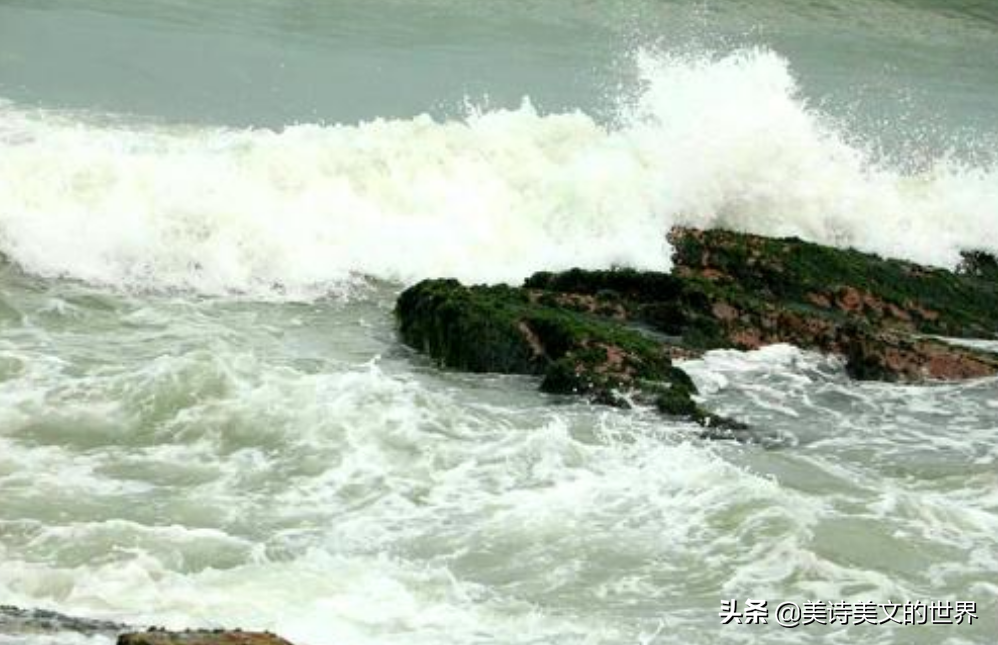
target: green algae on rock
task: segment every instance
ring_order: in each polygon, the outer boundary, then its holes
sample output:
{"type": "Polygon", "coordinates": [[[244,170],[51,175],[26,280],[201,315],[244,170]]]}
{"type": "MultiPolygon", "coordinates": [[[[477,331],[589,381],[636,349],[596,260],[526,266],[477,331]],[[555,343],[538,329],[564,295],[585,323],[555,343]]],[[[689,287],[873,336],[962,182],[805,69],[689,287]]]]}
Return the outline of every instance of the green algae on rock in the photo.
{"type": "Polygon", "coordinates": [[[975,250],[968,250],[961,253],[961,261],[957,268],[957,272],[964,275],[968,275],[994,282],[998,282],[998,257],[985,251],[975,250]]]}
{"type": "Polygon", "coordinates": [[[540,389],[547,393],[584,395],[595,402],[625,407],[630,399],[656,405],[666,413],[686,416],[706,425],[733,425],[730,421],[708,414],[692,398],[697,389],[686,373],[672,365],[668,346],[629,326],[619,317],[620,311],[608,304],[606,310],[588,311],[584,303],[596,301],[581,297],[569,303],[556,294],[531,289],[481,285],[466,287],[454,280],[426,280],[404,291],[397,302],[396,312],[403,341],[435,358],[447,367],[475,372],[496,372],[542,376],[540,389]]]}
{"type": "Polygon", "coordinates": [[[993,265],[995,257],[980,253],[965,254],[965,265],[972,270],[959,273],[846,249],[833,248],[792,238],[777,239],[722,230],[704,231],[686,228],[674,228],[668,237],[674,248],[673,260],[677,275],[702,277],[721,285],[731,285],[755,297],[784,305],[806,305],[864,320],[874,326],[962,337],[992,337],[998,330],[998,283],[984,278],[993,265]]]}
{"type": "Polygon", "coordinates": [[[948,344],[927,335],[993,338],[998,330],[998,282],[989,279],[993,256],[969,255],[964,272],[958,273],[805,242],[795,238],[775,239],[739,233],[676,228],[668,236],[674,247],[674,273],[628,270],[541,272],[529,277],[522,286],[465,286],[454,280],[426,280],[402,292],[395,310],[402,340],[451,368],[470,371],[525,374],[541,376],[543,392],[584,395],[597,402],[623,406],[630,401],[655,404],[663,413],[687,417],[707,426],[738,425],[705,412],[694,399],[697,390],[687,375],[672,365],[672,359],[690,357],[715,348],[754,349],[768,344],[787,343],[844,357],[848,373],[856,378],[907,381],[974,378],[998,373],[998,356],[985,351],[948,344]]]}

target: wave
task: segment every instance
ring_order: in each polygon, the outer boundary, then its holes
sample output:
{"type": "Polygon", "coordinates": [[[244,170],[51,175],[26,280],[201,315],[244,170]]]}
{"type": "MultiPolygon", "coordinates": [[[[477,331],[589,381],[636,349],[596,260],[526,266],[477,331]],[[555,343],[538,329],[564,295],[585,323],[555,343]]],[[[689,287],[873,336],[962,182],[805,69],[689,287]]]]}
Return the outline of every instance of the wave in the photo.
{"type": "Polygon", "coordinates": [[[405,283],[429,276],[452,276],[469,281],[517,281],[536,270],[625,265],[646,269],[668,269],[667,230],[673,224],[726,227],[765,234],[789,235],[942,265],[953,265],[961,247],[998,249],[998,169],[942,159],[914,174],[883,165],[801,97],[787,60],[772,51],[753,48],[722,57],[639,54],[641,86],[621,103],[619,122],[609,127],[580,112],[541,115],[526,99],[518,110],[470,111],[464,119],[439,122],[425,115],[405,120],[374,120],[356,125],[295,125],[279,131],[116,125],[5,104],[0,107],[0,251],[33,274],[68,277],[128,289],[183,289],[201,293],[304,298],[343,288],[360,275],[405,283]]]}

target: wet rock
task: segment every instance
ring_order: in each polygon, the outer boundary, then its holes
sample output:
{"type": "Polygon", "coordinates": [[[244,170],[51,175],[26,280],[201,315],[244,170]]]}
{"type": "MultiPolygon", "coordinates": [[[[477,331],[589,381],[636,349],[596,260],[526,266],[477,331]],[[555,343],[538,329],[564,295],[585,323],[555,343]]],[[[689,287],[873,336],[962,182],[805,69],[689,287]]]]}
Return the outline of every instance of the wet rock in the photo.
{"type": "Polygon", "coordinates": [[[0,606],[0,634],[31,636],[41,634],[78,634],[88,637],[101,636],[107,638],[117,638],[118,645],[292,645],[287,641],[269,632],[250,632],[238,630],[202,630],[168,631],[156,628],[140,631],[139,627],[111,621],[77,617],[40,609],[27,609],[11,606],[0,606]]]}
{"type": "Polygon", "coordinates": [[[979,253],[975,272],[958,273],[846,249],[831,248],[793,238],[778,239],[719,230],[704,231],[686,228],[674,228],[668,236],[674,248],[673,260],[676,275],[700,277],[785,308],[794,306],[862,320],[871,326],[961,337],[993,337],[998,330],[998,282],[982,279],[989,265],[979,253]]]}
{"type": "Polygon", "coordinates": [[[998,356],[987,352],[949,344],[937,339],[919,337],[888,332],[871,333],[843,330],[841,341],[842,354],[847,358],[846,370],[854,378],[868,380],[899,381],[944,380],[959,380],[983,377],[998,374],[998,356]]]}
{"type": "Polygon", "coordinates": [[[739,424],[708,414],[695,401],[696,388],[683,372],[672,365],[671,358],[687,358],[714,348],[754,349],[777,342],[844,356],[849,373],[857,378],[902,381],[974,378],[998,373],[998,357],[985,351],[951,345],[926,336],[994,338],[998,332],[998,281],[990,279],[993,259],[979,254],[959,273],[805,242],[795,238],[779,239],[729,232],[675,228],[668,236],[674,247],[672,274],[632,270],[543,272],[530,276],[520,288],[505,286],[465,286],[453,280],[425,280],[402,293],[395,308],[403,341],[451,368],[471,371],[528,374],[542,377],[542,391],[584,395],[597,402],[625,406],[629,401],[648,402],[665,414],[686,417],[707,426],[738,428],[739,424]]]}
{"type": "Polygon", "coordinates": [[[129,628],[128,626],[110,621],[83,618],[70,616],[52,611],[40,609],[27,609],[11,606],[0,606],[0,634],[33,634],[66,632],[83,634],[88,636],[99,635],[111,636],[129,628]]]}
{"type": "Polygon", "coordinates": [[[668,345],[628,326],[623,308],[615,297],[589,298],[587,293],[566,299],[562,294],[535,289],[500,286],[464,286],[453,280],[426,280],[401,293],[396,309],[402,341],[434,358],[447,367],[475,372],[495,372],[541,376],[541,390],[549,393],[583,395],[595,402],[624,407],[635,401],[657,405],[663,412],[688,417],[702,423],[720,424],[726,422],[702,410],[692,398],[697,391],[689,376],[672,365],[668,345]]]}
{"type": "Polygon", "coordinates": [[[117,645],[292,645],[287,641],[269,632],[246,632],[238,630],[197,630],[175,632],[153,629],[148,631],[122,634],[117,641],[117,645]]]}
{"type": "Polygon", "coordinates": [[[962,258],[957,270],[958,273],[991,281],[998,282],[998,258],[994,255],[990,253],[982,251],[965,251],[961,253],[962,258]]]}

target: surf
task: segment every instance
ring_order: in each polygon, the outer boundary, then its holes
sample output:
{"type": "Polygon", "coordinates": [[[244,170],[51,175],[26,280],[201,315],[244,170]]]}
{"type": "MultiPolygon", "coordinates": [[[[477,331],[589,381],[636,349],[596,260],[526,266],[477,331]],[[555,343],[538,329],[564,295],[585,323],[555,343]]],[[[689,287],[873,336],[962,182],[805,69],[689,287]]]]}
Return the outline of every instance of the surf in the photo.
{"type": "Polygon", "coordinates": [[[424,114],[407,119],[375,119],[352,125],[302,124],[278,130],[168,126],[27,109],[7,102],[0,110],[0,252],[29,272],[46,277],[65,277],[127,290],[173,290],[268,299],[307,299],[344,291],[368,277],[405,284],[429,276],[452,276],[470,282],[517,282],[536,270],[618,266],[668,270],[667,230],[674,224],[727,228],[769,235],[787,235],[945,266],[954,265],[962,248],[998,249],[998,170],[944,156],[914,172],[887,165],[803,97],[788,60],[771,50],[755,48],[724,55],[639,52],[634,58],[640,83],[620,93],[616,119],[605,124],[582,112],[540,113],[526,97],[518,109],[469,109],[462,119],[438,120],[424,114]]]}

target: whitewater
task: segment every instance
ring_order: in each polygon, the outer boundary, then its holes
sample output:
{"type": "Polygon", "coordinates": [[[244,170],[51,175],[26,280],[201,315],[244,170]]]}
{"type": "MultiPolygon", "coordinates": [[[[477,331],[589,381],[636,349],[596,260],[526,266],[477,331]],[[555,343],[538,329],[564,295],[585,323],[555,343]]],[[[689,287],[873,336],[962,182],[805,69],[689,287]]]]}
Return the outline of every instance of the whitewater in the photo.
{"type": "Polygon", "coordinates": [[[241,293],[259,297],[314,297],[362,275],[403,282],[443,275],[474,281],[518,281],[537,270],[620,265],[646,269],[668,269],[668,249],[662,233],[676,223],[802,238],[945,266],[954,265],[962,248],[998,249],[998,170],[942,159],[915,173],[878,165],[869,151],[853,145],[799,95],[787,61],[771,51],[753,49],[717,59],[639,55],[641,90],[632,101],[622,101],[617,125],[602,125],[582,112],[540,114],[527,100],[516,110],[473,111],[461,120],[440,122],[426,115],[404,120],[374,120],[354,126],[294,125],[278,131],[110,126],[9,105],[1,107],[0,146],[0,251],[29,271],[127,288],[180,288],[208,294],[241,293]]]}
{"type": "MultiPolygon", "coordinates": [[[[952,268],[966,248],[998,251],[998,131],[991,129],[998,19],[981,3],[916,0],[848,3],[526,2],[503,8],[488,2],[381,0],[363,6],[337,1],[157,2],[0,0],[0,479],[0,603],[140,626],[270,628],[300,645],[841,643],[992,644],[998,630],[998,379],[906,385],[852,382],[838,360],[780,344],[753,352],[718,351],[684,363],[709,410],[746,421],[766,440],[744,443],[702,440],[699,427],[643,409],[618,410],[539,393],[532,378],[445,371],[398,342],[392,310],[399,291],[425,277],[517,284],[536,270],[622,267],[669,270],[668,229],[677,224],[789,236],[952,268]],[[966,626],[722,626],[717,614],[725,598],[803,602],[976,600],[980,619],[966,626]]],[[[0,614],[2,645],[109,644],[114,634],[68,627],[11,627],[0,614]]]]}

